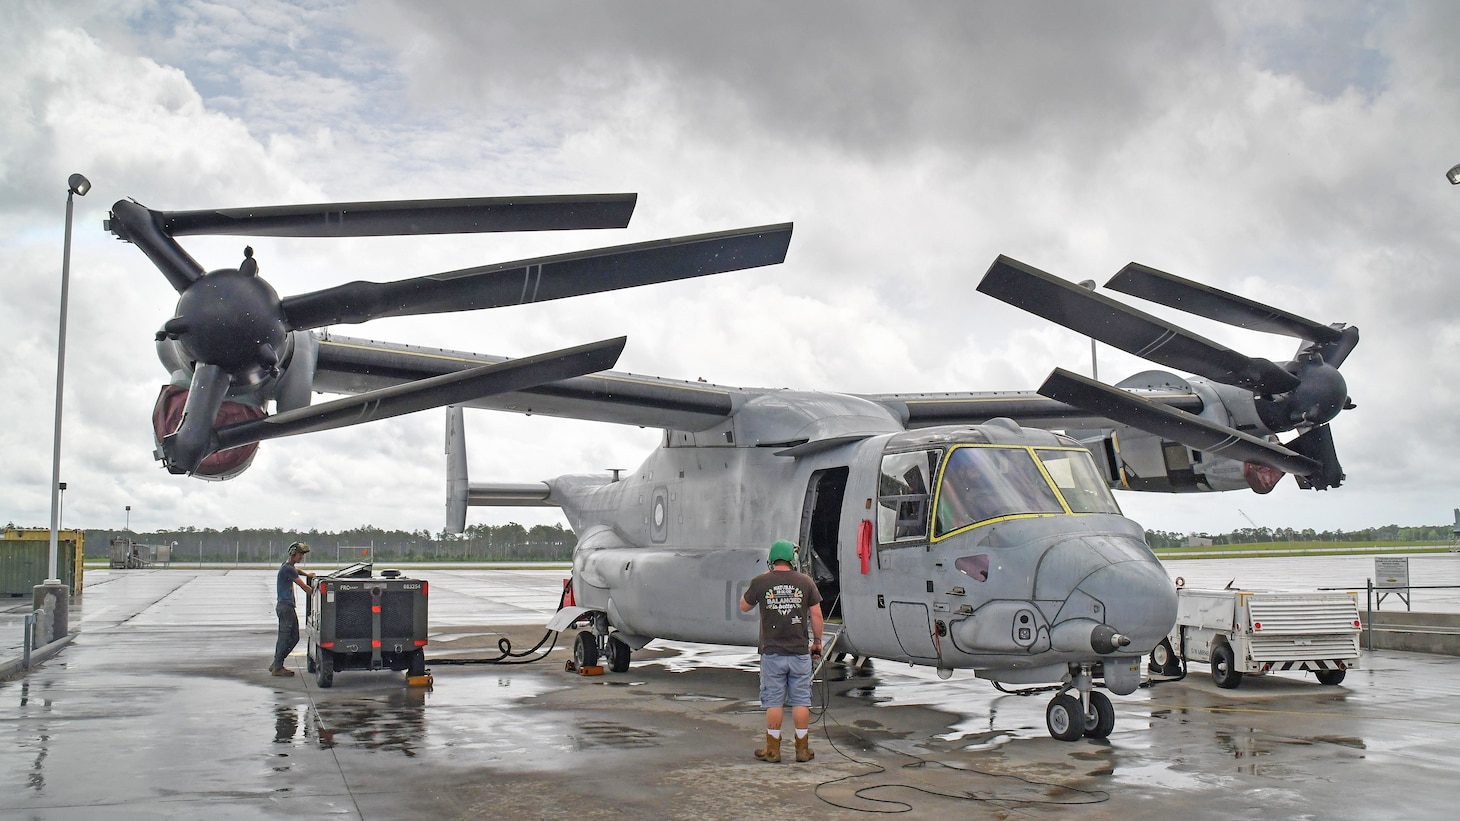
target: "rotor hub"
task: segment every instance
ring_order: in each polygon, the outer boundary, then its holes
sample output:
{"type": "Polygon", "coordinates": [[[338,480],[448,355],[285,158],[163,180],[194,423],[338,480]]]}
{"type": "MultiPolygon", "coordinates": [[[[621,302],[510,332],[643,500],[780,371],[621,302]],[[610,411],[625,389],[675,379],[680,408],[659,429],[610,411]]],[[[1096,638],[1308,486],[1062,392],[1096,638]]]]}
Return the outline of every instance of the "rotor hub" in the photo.
{"type": "Polygon", "coordinates": [[[264,279],[233,269],[211,271],[197,280],[184,292],[178,302],[175,317],[164,326],[162,335],[178,340],[187,354],[195,361],[215,364],[236,375],[259,369],[270,371],[276,369],[287,337],[287,329],[277,293],[264,279]]]}

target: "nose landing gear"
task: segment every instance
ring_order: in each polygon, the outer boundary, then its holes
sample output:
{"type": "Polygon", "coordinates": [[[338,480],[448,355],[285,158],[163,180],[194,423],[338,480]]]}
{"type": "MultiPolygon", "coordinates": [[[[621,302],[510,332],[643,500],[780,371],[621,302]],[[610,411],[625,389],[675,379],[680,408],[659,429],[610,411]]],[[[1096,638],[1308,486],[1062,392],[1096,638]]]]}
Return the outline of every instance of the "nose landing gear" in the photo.
{"type": "Polygon", "coordinates": [[[1051,700],[1046,708],[1046,720],[1048,731],[1053,738],[1063,741],[1075,741],[1083,737],[1102,739],[1108,737],[1114,728],[1115,717],[1112,703],[1106,694],[1093,690],[1092,663],[1071,664],[1071,675],[1069,680],[1051,700]]]}

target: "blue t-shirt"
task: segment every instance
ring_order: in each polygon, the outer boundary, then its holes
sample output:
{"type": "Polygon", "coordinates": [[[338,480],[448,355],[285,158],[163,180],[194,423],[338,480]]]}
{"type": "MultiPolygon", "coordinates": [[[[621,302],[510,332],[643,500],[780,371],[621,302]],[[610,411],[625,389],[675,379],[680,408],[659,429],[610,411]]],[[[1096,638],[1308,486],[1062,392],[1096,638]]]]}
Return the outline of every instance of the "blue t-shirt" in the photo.
{"type": "Polygon", "coordinates": [[[296,604],[294,594],[295,581],[299,578],[299,572],[294,564],[285,561],[281,566],[278,572],[276,585],[277,589],[277,604],[287,604],[292,608],[296,604]]]}

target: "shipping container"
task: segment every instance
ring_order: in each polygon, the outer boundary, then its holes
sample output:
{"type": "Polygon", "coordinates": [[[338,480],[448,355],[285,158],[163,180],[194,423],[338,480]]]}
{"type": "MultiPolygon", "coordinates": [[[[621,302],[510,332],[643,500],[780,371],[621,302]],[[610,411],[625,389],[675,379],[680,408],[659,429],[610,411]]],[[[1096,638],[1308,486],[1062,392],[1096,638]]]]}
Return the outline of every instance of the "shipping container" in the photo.
{"type": "MultiPolygon", "coordinates": [[[[6,529],[0,543],[0,598],[31,598],[34,594],[34,587],[41,584],[48,578],[50,530],[44,529],[6,529]]],[[[72,597],[82,594],[84,565],[84,536],[81,530],[62,530],[58,532],[57,553],[57,578],[70,588],[72,597]]]]}

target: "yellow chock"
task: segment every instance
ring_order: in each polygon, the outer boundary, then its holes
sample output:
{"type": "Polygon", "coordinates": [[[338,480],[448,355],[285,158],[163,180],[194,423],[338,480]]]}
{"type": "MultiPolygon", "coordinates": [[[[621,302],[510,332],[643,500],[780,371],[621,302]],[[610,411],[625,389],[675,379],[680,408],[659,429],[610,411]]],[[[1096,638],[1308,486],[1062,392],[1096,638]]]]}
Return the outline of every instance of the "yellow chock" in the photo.
{"type": "Polygon", "coordinates": [[[579,676],[600,676],[604,674],[604,667],[600,665],[589,666],[585,665],[578,668],[579,676]]]}
{"type": "Polygon", "coordinates": [[[434,680],[432,674],[428,673],[420,676],[407,676],[407,683],[409,687],[424,687],[429,688],[433,687],[434,680]]]}

